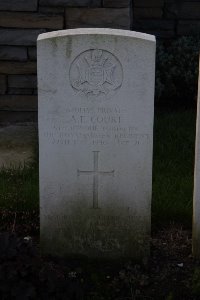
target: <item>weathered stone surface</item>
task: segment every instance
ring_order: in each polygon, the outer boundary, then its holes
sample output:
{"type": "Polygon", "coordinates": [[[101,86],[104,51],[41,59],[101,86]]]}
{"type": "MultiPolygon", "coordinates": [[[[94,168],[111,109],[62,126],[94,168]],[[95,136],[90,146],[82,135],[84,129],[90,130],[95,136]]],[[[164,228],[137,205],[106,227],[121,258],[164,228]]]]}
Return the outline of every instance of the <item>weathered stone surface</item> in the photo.
{"type": "Polygon", "coordinates": [[[35,46],[38,35],[46,31],[45,29],[4,29],[0,29],[0,45],[14,45],[31,46],[35,46]]]}
{"type": "Polygon", "coordinates": [[[145,8],[150,7],[163,7],[164,3],[164,0],[134,0],[134,7],[147,7],[145,8]]]}
{"type": "Polygon", "coordinates": [[[27,59],[27,48],[25,47],[6,46],[5,46],[0,46],[0,60],[11,60],[22,61],[26,61],[27,59]]]}
{"type": "Polygon", "coordinates": [[[40,0],[40,5],[43,6],[63,6],[65,7],[70,6],[77,7],[75,6],[82,7],[100,7],[101,5],[101,0],[40,0]]]}
{"type": "Polygon", "coordinates": [[[94,9],[82,8],[67,8],[66,11],[66,28],[92,27],[102,27],[128,29],[130,29],[130,20],[129,9],[127,8],[115,9],[107,8],[98,8],[94,9]]]}
{"type": "Polygon", "coordinates": [[[48,14],[60,14],[60,15],[64,14],[65,8],[63,7],[58,7],[52,6],[54,7],[50,6],[52,7],[44,6],[40,6],[39,9],[39,13],[48,14]]]}
{"type": "Polygon", "coordinates": [[[37,11],[37,8],[38,0],[0,0],[0,10],[7,11],[37,11]]]}
{"type": "Polygon", "coordinates": [[[130,31],[105,29],[77,29],[44,34],[38,38],[39,132],[40,168],[41,246],[43,251],[55,255],[79,254],[91,257],[117,258],[121,256],[141,259],[149,255],[149,236],[150,228],[152,161],[153,127],[153,109],[155,65],[155,38],[151,36],[130,31]]]}
{"type": "Polygon", "coordinates": [[[130,0],[103,0],[103,6],[105,7],[118,8],[125,7],[129,7],[130,3],[130,0]]]}
{"type": "Polygon", "coordinates": [[[195,160],[194,179],[194,183],[193,204],[193,246],[193,254],[195,258],[199,260],[200,258],[200,63],[199,66],[199,76],[198,89],[197,110],[196,131],[196,137],[195,156],[195,160]]]}
{"type": "Polygon", "coordinates": [[[193,20],[189,20],[187,21],[179,21],[178,23],[178,27],[177,31],[178,35],[186,35],[195,34],[196,32],[200,32],[200,20],[192,21],[193,20]]]}
{"type": "Polygon", "coordinates": [[[37,68],[36,63],[34,62],[22,62],[6,61],[2,61],[0,64],[0,73],[3,74],[36,74],[37,68]]]}
{"type": "Polygon", "coordinates": [[[28,54],[29,60],[36,61],[37,59],[37,52],[36,47],[28,47],[28,54]]]}
{"type": "Polygon", "coordinates": [[[162,8],[155,7],[151,8],[153,7],[146,8],[140,7],[135,7],[133,13],[135,18],[138,19],[149,19],[154,18],[158,19],[162,18],[163,12],[162,8]]]}
{"type": "Polygon", "coordinates": [[[7,80],[5,75],[0,75],[0,94],[5,94],[7,87],[7,80]]]}
{"type": "Polygon", "coordinates": [[[15,96],[7,95],[1,95],[0,98],[0,110],[4,110],[21,111],[36,111],[37,109],[37,96],[31,95],[13,95],[15,96]]]}
{"type": "Polygon", "coordinates": [[[8,78],[8,87],[17,88],[36,88],[37,86],[37,76],[35,75],[9,75],[8,78]]]}
{"type": "Polygon", "coordinates": [[[3,27],[7,27],[28,28],[42,28],[59,29],[63,29],[64,21],[64,20],[63,16],[55,15],[48,15],[38,14],[22,13],[14,12],[16,13],[8,12],[0,12],[0,26],[3,27]]]}
{"type": "Polygon", "coordinates": [[[7,92],[9,96],[10,95],[32,95],[33,93],[33,89],[19,88],[8,88],[7,92]]]}

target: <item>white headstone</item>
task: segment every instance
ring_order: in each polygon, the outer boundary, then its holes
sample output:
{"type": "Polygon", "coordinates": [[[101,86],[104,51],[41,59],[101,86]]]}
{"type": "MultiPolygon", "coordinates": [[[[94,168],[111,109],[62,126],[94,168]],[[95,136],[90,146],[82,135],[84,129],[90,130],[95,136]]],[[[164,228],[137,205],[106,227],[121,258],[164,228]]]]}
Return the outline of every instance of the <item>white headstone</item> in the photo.
{"type": "Polygon", "coordinates": [[[39,138],[40,172],[41,228],[41,245],[44,252],[62,256],[74,254],[86,255],[92,257],[114,258],[127,256],[136,258],[140,258],[148,255],[149,245],[151,209],[152,170],[153,120],[154,96],[155,58],[155,40],[154,36],[123,30],[101,29],[74,29],[43,34],[38,37],[38,73],[39,95],[39,138]]]}
{"type": "Polygon", "coordinates": [[[195,161],[195,165],[194,180],[194,184],[193,215],[193,253],[196,258],[200,258],[200,72],[199,74],[198,97],[197,110],[196,133],[196,140],[195,161]]]}

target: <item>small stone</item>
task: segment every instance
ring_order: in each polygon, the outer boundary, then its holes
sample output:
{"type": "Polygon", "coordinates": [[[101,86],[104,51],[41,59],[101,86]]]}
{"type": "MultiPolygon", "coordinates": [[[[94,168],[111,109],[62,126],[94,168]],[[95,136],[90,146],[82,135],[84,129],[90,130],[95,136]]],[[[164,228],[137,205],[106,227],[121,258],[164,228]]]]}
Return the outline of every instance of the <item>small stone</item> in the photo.
{"type": "Polygon", "coordinates": [[[182,268],[184,264],[182,263],[177,264],[178,267],[182,268]]]}
{"type": "Polygon", "coordinates": [[[24,237],[24,240],[28,242],[32,240],[33,239],[29,236],[25,236],[27,237],[24,237]]]}

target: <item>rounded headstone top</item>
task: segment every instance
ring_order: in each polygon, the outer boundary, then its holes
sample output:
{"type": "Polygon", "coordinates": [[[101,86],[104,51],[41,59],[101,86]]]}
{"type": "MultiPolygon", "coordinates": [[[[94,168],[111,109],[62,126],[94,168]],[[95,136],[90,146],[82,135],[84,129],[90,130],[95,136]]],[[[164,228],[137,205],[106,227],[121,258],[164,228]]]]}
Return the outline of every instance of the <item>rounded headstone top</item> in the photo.
{"type": "Polygon", "coordinates": [[[69,36],[80,35],[109,35],[127,37],[145,40],[153,42],[155,42],[155,36],[149,34],[132,31],[126,30],[117,29],[101,28],[79,28],[75,29],[71,29],[55,31],[47,33],[44,33],[39,35],[37,40],[39,41],[47,39],[69,36]]]}

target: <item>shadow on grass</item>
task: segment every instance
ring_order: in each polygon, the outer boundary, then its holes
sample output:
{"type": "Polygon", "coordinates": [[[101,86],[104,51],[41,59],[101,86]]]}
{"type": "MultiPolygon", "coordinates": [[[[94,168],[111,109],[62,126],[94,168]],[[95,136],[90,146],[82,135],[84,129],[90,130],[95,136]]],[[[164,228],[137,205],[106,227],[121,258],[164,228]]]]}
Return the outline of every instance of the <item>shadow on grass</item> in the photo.
{"type": "Polygon", "coordinates": [[[154,148],[153,171],[153,188],[152,211],[152,223],[156,226],[171,222],[179,222],[184,226],[191,227],[192,219],[192,206],[193,184],[194,161],[195,145],[195,133],[196,113],[193,109],[180,112],[165,112],[158,111],[155,116],[154,133],[154,148]]]}
{"type": "Polygon", "coordinates": [[[17,231],[23,233],[30,233],[34,234],[39,232],[39,179],[38,165],[34,163],[34,164],[25,165],[17,167],[18,168],[11,167],[8,169],[3,167],[0,172],[0,229],[2,230],[17,231]]]}

